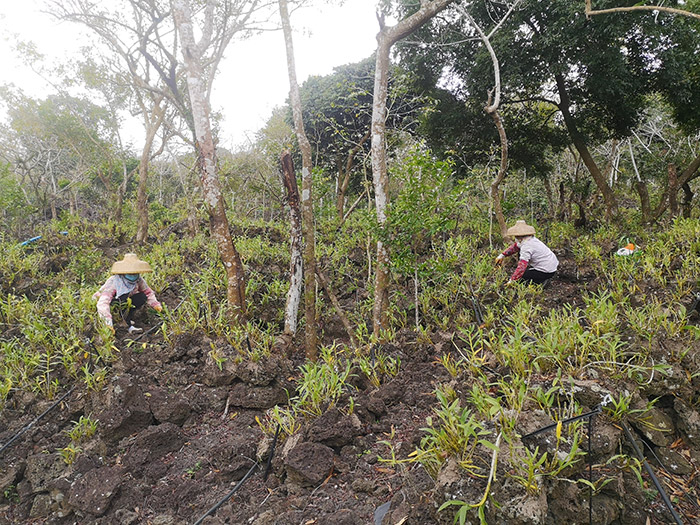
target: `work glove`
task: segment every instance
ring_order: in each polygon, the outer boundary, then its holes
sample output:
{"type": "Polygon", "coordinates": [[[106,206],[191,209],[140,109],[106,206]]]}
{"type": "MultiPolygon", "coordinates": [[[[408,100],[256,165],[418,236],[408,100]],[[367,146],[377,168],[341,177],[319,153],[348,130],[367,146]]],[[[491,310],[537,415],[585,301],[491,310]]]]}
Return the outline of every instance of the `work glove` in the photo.
{"type": "Polygon", "coordinates": [[[154,304],[153,308],[155,311],[160,313],[162,310],[162,305],[159,303],[155,305],[154,304]]]}
{"type": "Polygon", "coordinates": [[[504,256],[503,254],[499,254],[495,259],[494,264],[496,266],[500,266],[502,265],[504,260],[504,256]]]}
{"type": "Polygon", "coordinates": [[[110,318],[103,318],[103,320],[105,324],[111,331],[113,334],[115,331],[113,325],[113,320],[110,318]]]}
{"type": "Polygon", "coordinates": [[[515,280],[510,280],[509,278],[509,280],[505,282],[504,286],[507,287],[513,286],[517,281],[515,280]]]}

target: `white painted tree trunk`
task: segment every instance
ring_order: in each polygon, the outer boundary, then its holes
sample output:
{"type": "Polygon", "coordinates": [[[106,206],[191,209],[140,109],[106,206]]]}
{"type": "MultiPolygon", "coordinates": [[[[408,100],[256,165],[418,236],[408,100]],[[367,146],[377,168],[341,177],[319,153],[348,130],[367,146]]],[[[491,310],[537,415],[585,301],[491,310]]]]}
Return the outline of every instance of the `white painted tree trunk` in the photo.
{"type": "MultiPolygon", "coordinates": [[[[388,203],[388,179],[385,136],[387,111],[388,77],[391,47],[398,41],[414,32],[431,18],[444,9],[455,0],[435,0],[431,1],[422,1],[419,10],[394,26],[387,27],[380,18],[380,30],[377,36],[378,46],[377,45],[371,128],[372,173],[375,192],[375,202],[377,218],[380,229],[385,226],[388,203]]],[[[377,243],[377,263],[375,273],[375,282],[373,316],[373,335],[379,339],[382,330],[388,329],[388,293],[390,262],[388,252],[380,238],[377,243]]]]}
{"type": "Polygon", "coordinates": [[[279,0],[279,7],[286,48],[288,72],[290,84],[290,102],[292,107],[295,131],[302,157],[302,191],[301,198],[302,226],[304,237],[304,294],[306,357],[315,361],[317,357],[317,334],[315,301],[316,297],[315,246],[313,203],[312,196],[312,168],[311,147],[305,133],[302,115],[302,108],[296,75],[295,60],[291,27],[288,9],[287,0],[279,0]]]}

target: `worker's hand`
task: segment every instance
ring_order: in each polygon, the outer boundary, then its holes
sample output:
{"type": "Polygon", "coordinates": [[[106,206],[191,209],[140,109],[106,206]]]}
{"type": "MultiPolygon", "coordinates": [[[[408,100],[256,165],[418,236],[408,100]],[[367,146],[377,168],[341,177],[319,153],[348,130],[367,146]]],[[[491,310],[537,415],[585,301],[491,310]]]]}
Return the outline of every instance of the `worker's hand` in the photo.
{"type": "Polygon", "coordinates": [[[153,306],[154,311],[155,310],[160,313],[162,310],[162,305],[159,303],[153,306]]]}
{"type": "Polygon", "coordinates": [[[503,254],[499,254],[495,259],[494,264],[496,266],[500,266],[502,265],[504,260],[504,256],[503,254]]]}
{"type": "Polygon", "coordinates": [[[508,279],[509,280],[504,283],[504,286],[507,287],[513,286],[517,281],[508,279]]]}
{"type": "Polygon", "coordinates": [[[105,324],[110,330],[113,334],[115,331],[113,325],[113,320],[109,318],[105,318],[103,319],[105,324]]]}

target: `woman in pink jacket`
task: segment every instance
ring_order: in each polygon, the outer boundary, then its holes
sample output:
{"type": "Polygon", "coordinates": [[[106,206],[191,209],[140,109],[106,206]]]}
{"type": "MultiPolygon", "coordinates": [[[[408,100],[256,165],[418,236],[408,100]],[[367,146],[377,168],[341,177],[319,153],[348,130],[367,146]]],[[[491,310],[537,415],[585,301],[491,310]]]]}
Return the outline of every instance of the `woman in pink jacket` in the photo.
{"type": "Polygon", "coordinates": [[[141,274],[153,271],[147,262],[140,260],[134,253],[127,253],[122,260],[114,263],[111,270],[112,275],[93,297],[97,300],[97,309],[98,313],[108,327],[114,332],[113,321],[110,307],[113,302],[117,304],[122,317],[127,324],[129,333],[138,332],[143,329],[135,327],[132,318],[135,310],[146,304],[159,312],[163,309],[153,291],[146,283],[141,274]]]}

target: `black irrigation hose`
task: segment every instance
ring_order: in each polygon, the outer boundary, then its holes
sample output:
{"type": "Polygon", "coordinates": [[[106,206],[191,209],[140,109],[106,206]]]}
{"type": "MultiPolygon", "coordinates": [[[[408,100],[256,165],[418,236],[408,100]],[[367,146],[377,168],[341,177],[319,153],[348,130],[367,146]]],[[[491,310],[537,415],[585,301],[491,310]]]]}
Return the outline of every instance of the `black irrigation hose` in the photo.
{"type": "Polygon", "coordinates": [[[621,425],[636,454],[641,461],[645,469],[649,475],[662,498],[662,499],[669,510],[676,524],[683,525],[680,517],[676,512],[669,498],[658,479],[653,472],[653,471],[638,446],[629,428],[625,423],[621,421],[621,425]]]}
{"type": "Polygon", "coordinates": [[[78,385],[74,385],[71,389],[62,395],[58,400],[35,419],[27,425],[21,430],[11,439],[0,448],[0,454],[22,435],[56,407],[67,397],[74,391],[77,386],[78,385]]]}
{"type": "Polygon", "coordinates": [[[583,419],[588,418],[588,448],[587,452],[589,476],[589,523],[593,524],[593,497],[592,474],[592,444],[593,422],[593,418],[602,412],[602,405],[598,405],[593,411],[557,422],[525,435],[521,437],[521,440],[553,429],[559,426],[571,423],[583,419]]]}
{"type": "Polygon", "coordinates": [[[588,418],[601,413],[602,411],[602,406],[598,405],[595,410],[587,413],[564,420],[557,422],[525,435],[521,436],[521,440],[547,431],[556,428],[560,423],[563,425],[567,424],[583,419],[588,418]]]}
{"type": "Polygon", "coordinates": [[[231,498],[234,494],[252,474],[253,472],[259,465],[258,463],[255,463],[246,474],[230,492],[196,521],[193,525],[200,525],[205,518],[213,513],[227,501],[231,498]]]}
{"type": "Polygon", "coordinates": [[[267,480],[271,467],[273,457],[278,438],[282,425],[278,424],[271,446],[270,454],[267,461],[265,469],[263,475],[263,480],[267,480]]]}
{"type": "Polygon", "coordinates": [[[483,319],[483,313],[480,306],[478,299],[474,293],[472,286],[470,282],[468,282],[471,297],[470,298],[474,312],[476,321],[478,326],[480,327],[484,324],[483,319]]]}

